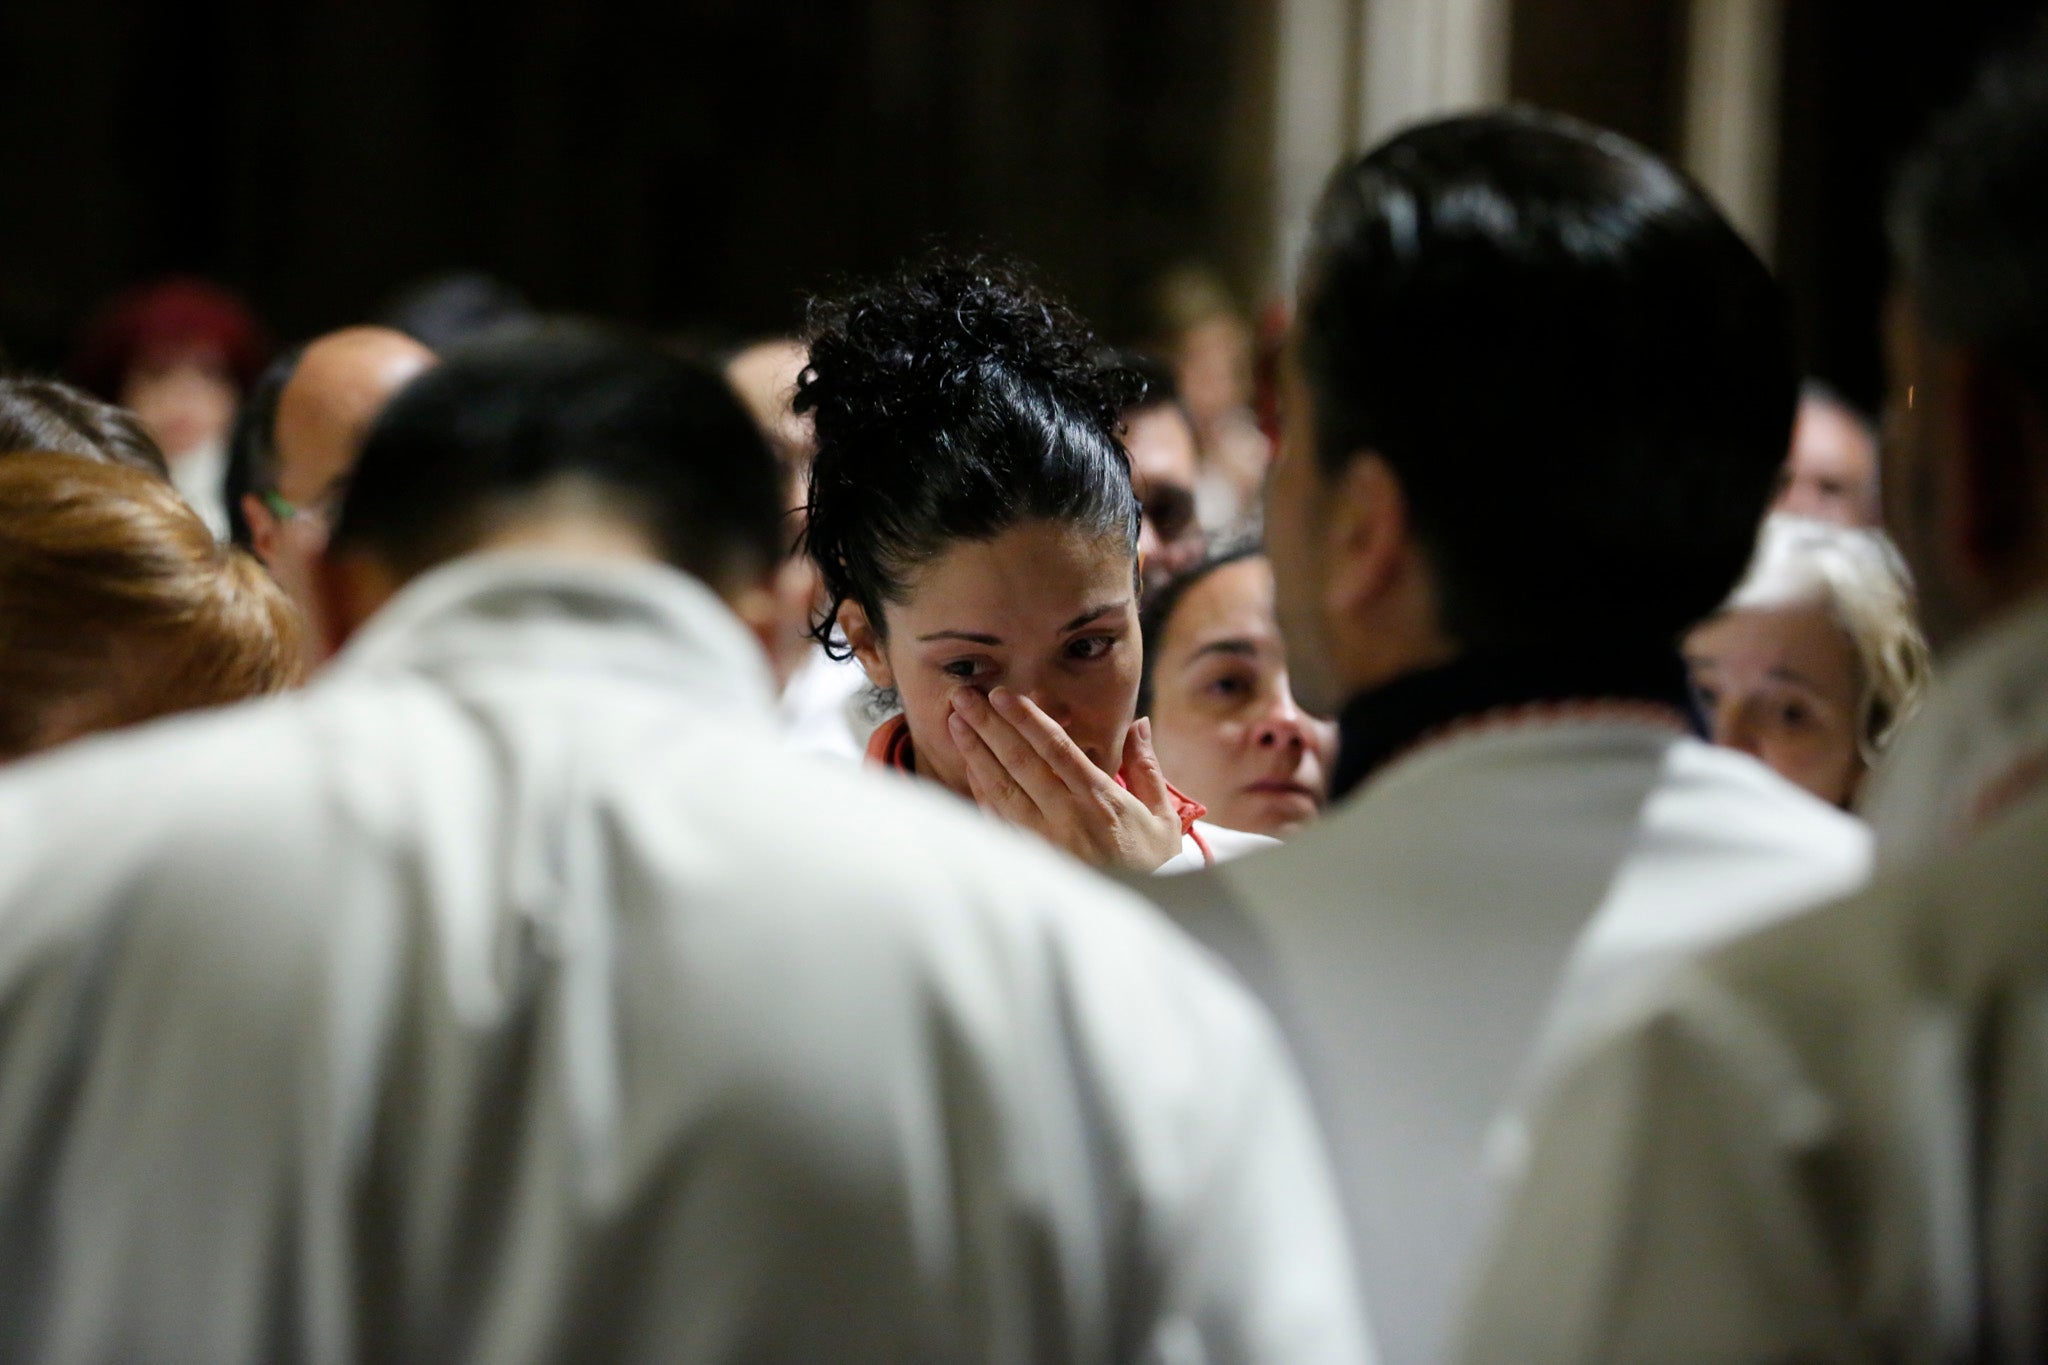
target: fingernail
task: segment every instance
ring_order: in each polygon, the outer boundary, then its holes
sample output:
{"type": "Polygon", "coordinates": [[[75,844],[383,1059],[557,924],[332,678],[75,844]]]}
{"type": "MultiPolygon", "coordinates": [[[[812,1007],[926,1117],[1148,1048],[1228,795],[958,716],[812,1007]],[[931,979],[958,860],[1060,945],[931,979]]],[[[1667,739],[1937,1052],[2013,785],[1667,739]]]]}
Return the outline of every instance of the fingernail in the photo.
{"type": "Polygon", "coordinates": [[[1008,689],[999,687],[989,693],[988,700],[999,710],[1008,710],[1014,707],[1016,703],[1015,697],[1008,689]]]}

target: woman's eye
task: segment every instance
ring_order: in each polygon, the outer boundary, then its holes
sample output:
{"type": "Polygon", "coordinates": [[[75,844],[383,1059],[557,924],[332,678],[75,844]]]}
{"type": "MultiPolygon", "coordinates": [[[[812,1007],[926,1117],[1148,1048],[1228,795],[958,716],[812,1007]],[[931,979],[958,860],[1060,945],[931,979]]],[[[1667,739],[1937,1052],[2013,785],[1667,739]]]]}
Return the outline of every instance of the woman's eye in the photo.
{"type": "Polygon", "coordinates": [[[1115,637],[1106,635],[1085,638],[1074,641],[1068,648],[1069,657],[1077,660],[1086,661],[1098,659],[1108,654],[1115,644],[1115,637]]]}
{"type": "Polygon", "coordinates": [[[950,661],[941,665],[941,672],[949,677],[962,680],[970,680],[978,676],[982,669],[981,661],[971,659],[950,661]]]}
{"type": "Polygon", "coordinates": [[[1790,703],[1780,707],[1780,721],[1790,728],[1802,728],[1812,719],[1812,714],[1805,705],[1797,703],[1790,703]]]}
{"type": "Polygon", "coordinates": [[[1250,679],[1240,676],[1225,676],[1216,679],[1210,683],[1207,690],[1214,696],[1230,699],[1237,699],[1249,693],[1253,685],[1250,679]]]}

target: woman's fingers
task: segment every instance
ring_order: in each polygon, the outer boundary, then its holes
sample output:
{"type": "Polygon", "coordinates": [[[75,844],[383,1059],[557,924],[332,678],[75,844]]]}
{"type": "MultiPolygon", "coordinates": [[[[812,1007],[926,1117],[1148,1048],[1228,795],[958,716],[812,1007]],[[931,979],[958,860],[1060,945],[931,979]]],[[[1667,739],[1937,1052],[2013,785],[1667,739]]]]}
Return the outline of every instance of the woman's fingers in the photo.
{"type": "Polygon", "coordinates": [[[1135,721],[1129,730],[1124,748],[1122,769],[1131,794],[1153,812],[1168,815],[1177,815],[1163,773],[1152,744],[1150,719],[1146,717],[1135,721]]]}
{"type": "Polygon", "coordinates": [[[964,719],[1013,781],[1048,815],[1072,796],[1066,780],[1042,757],[1034,743],[1006,716],[998,712],[980,692],[964,688],[953,695],[954,713],[964,719]]]}
{"type": "Polygon", "coordinates": [[[995,688],[986,699],[998,716],[1009,723],[1053,773],[1076,795],[1096,793],[1111,780],[1074,742],[1067,732],[1043,712],[1033,701],[1006,688],[995,688]]]}
{"type": "Polygon", "coordinates": [[[1043,823],[1037,804],[1009,772],[997,756],[964,717],[956,713],[948,721],[949,734],[966,765],[971,794],[977,805],[1010,822],[1037,828],[1043,823]]]}

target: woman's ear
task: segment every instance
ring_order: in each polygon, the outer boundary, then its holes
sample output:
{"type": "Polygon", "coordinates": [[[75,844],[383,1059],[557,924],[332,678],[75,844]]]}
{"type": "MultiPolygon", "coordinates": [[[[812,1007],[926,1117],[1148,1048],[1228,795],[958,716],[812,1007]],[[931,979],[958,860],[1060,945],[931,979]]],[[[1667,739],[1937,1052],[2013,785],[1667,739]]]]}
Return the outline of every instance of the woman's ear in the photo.
{"type": "Polygon", "coordinates": [[[841,603],[838,614],[838,625],[869,680],[876,687],[886,691],[897,686],[881,635],[864,610],[858,603],[849,600],[841,603]]]}

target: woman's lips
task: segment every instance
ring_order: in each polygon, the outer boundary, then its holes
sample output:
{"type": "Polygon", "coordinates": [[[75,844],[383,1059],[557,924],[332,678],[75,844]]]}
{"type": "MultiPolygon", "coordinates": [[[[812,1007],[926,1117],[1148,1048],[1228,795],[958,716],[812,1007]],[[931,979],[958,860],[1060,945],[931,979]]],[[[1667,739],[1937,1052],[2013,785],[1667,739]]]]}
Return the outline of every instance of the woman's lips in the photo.
{"type": "Polygon", "coordinates": [[[1319,794],[1305,784],[1288,779],[1263,779],[1248,785],[1244,790],[1249,794],[1288,796],[1297,796],[1320,804],[1319,794]]]}

